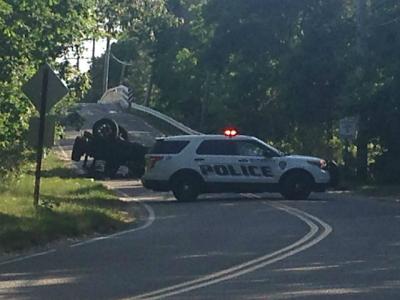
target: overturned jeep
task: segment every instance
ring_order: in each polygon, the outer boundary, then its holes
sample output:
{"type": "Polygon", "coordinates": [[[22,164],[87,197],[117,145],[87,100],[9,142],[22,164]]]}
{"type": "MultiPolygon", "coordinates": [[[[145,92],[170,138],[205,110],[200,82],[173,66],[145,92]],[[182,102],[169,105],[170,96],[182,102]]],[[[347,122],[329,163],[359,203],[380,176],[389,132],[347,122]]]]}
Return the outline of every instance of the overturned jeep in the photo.
{"type": "Polygon", "coordinates": [[[92,128],[92,134],[88,131],[84,131],[83,135],[76,137],[74,143],[72,151],[71,159],[78,162],[85,154],[84,167],[86,167],[88,157],[93,157],[93,162],[90,169],[95,170],[96,161],[104,161],[104,172],[107,177],[114,177],[121,165],[125,165],[129,171],[128,175],[132,177],[140,178],[144,172],[145,161],[144,157],[147,152],[148,148],[139,143],[129,141],[127,130],[121,126],[113,119],[104,118],[95,122],[92,128]]]}

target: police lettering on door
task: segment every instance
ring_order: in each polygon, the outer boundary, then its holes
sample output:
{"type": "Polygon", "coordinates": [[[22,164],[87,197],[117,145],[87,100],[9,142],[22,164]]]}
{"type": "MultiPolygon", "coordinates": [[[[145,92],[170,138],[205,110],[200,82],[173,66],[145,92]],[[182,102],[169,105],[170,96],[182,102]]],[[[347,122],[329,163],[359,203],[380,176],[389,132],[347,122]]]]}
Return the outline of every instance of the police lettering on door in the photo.
{"type": "Polygon", "coordinates": [[[226,176],[243,176],[247,177],[251,176],[256,177],[272,177],[271,168],[267,166],[263,166],[245,165],[238,166],[236,167],[232,165],[223,165],[218,164],[214,165],[200,165],[201,174],[205,176],[211,175],[226,176]]]}

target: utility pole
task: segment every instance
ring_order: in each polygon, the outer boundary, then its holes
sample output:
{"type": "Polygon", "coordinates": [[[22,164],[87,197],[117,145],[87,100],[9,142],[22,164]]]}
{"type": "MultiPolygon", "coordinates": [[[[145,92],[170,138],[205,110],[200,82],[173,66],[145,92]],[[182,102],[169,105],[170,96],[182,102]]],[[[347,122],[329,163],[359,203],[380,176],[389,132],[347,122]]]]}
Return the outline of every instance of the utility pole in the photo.
{"type": "Polygon", "coordinates": [[[96,40],[94,37],[92,40],[92,63],[94,62],[95,56],[95,52],[96,40]]]}
{"type": "Polygon", "coordinates": [[[207,71],[205,81],[203,86],[204,90],[204,93],[202,98],[201,99],[201,107],[200,122],[199,126],[200,130],[204,130],[205,128],[205,121],[208,107],[209,89],[209,74],[207,71]]]}
{"type": "Polygon", "coordinates": [[[356,11],[357,31],[357,50],[359,55],[363,56],[365,55],[365,51],[366,45],[365,46],[366,30],[365,24],[366,8],[366,0],[356,0],[356,11]]]}
{"type": "Polygon", "coordinates": [[[110,38],[108,34],[106,42],[106,49],[104,61],[103,78],[103,94],[107,91],[108,87],[108,78],[109,72],[110,54],[110,38]]]}
{"type": "MultiPolygon", "coordinates": [[[[367,113],[363,103],[362,103],[365,99],[361,99],[359,115],[360,113],[359,123],[359,127],[357,141],[357,175],[359,179],[363,180],[367,179],[368,153],[367,144],[368,146],[368,137],[366,125],[367,121],[367,113]]],[[[360,63],[358,67],[358,79],[360,83],[364,80],[365,76],[365,70],[366,66],[365,62],[366,50],[366,28],[365,24],[366,14],[366,0],[356,0],[356,10],[357,32],[357,52],[359,56],[360,63]]],[[[361,93],[360,97],[365,96],[361,93]]]]}

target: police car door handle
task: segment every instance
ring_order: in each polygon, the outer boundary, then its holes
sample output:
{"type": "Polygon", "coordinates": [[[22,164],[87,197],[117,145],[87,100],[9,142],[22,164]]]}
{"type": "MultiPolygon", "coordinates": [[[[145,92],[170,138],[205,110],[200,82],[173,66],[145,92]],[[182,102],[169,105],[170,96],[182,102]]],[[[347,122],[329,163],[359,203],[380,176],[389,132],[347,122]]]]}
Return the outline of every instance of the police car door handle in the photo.
{"type": "Polygon", "coordinates": [[[248,160],[246,159],[240,159],[237,161],[242,162],[248,162],[248,160]]]}
{"type": "Polygon", "coordinates": [[[195,158],[194,161],[203,161],[206,159],[202,158],[195,158]]]}

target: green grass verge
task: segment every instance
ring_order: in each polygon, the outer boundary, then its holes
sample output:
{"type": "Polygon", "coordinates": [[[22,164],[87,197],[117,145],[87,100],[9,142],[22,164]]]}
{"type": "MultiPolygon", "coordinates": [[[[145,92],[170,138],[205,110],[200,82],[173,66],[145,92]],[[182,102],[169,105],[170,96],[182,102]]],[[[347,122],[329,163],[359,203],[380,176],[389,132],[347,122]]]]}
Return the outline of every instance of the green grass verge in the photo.
{"type": "Polygon", "coordinates": [[[89,179],[76,178],[71,170],[53,154],[46,158],[43,167],[41,190],[41,201],[42,205],[36,210],[33,205],[34,166],[29,166],[18,179],[0,183],[0,253],[16,251],[50,242],[64,237],[75,237],[93,233],[107,233],[125,227],[127,223],[126,213],[121,210],[125,204],[119,200],[111,191],[107,190],[104,186],[89,179]]]}

